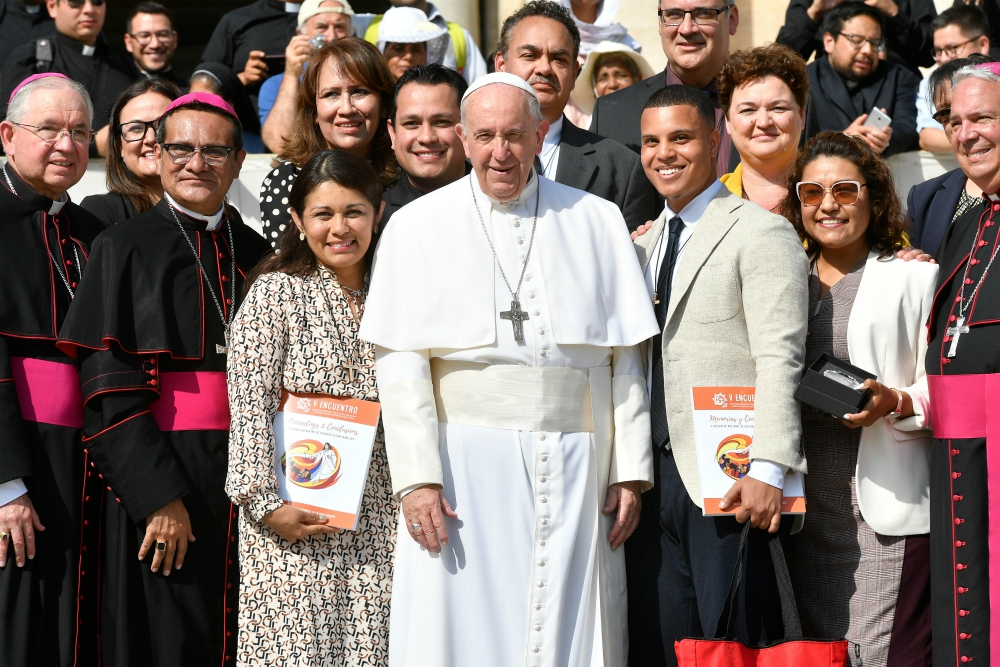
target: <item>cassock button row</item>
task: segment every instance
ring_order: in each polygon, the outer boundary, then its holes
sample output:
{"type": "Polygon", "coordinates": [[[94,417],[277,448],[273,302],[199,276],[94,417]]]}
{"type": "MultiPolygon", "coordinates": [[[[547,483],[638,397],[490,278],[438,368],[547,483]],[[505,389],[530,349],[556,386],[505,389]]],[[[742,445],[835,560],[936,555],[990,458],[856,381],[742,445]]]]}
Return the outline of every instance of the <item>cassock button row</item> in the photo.
{"type": "Polygon", "coordinates": [[[955,525],[961,525],[965,520],[961,518],[956,518],[954,521],[955,525]]]}
{"type": "Polygon", "coordinates": [[[980,261],[980,260],[973,258],[971,261],[971,265],[975,265],[981,262],[980,261]]]}
{"type": "Polygon", "coordinates": [[[958,563],[956,565],[956,570],[961,571],[967,569],[968,566],[966,564],[958,563]]]}
{"type": "Polygon", "coordinates": [[[961,662],[966,663],[970,662],[974,659],[973,658],[968,656],[961,656],[961,662]]]}
{"type": "Polygon", "coordinates": [[[958,472],[952,472],[952,479],[957,479],[961,477],[962,475],[962,473],[958,472]]]}
{"type": "Polygon", "coordinates": [[[964,617],[971,614],[970,610],[960,609],[958,613],[960,617],[964,617]]]}
{"type": "Polygon", "coordinates": [[[958,540],[956,540],[955,545],[956,548],[960,548],[964,546],[965,546],[966,542],[958,540]]]}
{"type": "Polygon", "coordinates": [[[962,640],[966,640],[972,637],[971,633],[965,633],[963,632],[959,634],[959,638],[962,640]]]}
{"type": "Polygon", "coordinates": [[[959,587],[958,586],[957,591],[958,594],[962,594],[966,593],[969,589],[966,587],[959,587]]]}
{"type": "Polygon", "coordinates": [[[964,496],[962,495],[957,494],[953,495],[953,500],[954,502],[958,502],[962,500],[964,496]]]}
{"type": "Polygon", "coordinates": [[[67,240],[65,239],[60,239],[60,243],[61,245],[65,245],[67,244],[67,240]]]}

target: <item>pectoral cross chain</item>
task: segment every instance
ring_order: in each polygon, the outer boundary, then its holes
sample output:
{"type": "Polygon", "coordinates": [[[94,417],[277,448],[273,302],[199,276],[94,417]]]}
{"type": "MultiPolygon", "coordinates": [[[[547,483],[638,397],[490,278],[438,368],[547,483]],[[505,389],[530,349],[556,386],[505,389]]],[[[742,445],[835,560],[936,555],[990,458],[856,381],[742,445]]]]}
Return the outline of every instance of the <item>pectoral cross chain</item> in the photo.
{"type": "Polygon", "coordinates": [[[522,310],[518,299],[512,300],[510,310],[500,312],[500,318],[511,321],[514,338],[517,343],[525,343],[523,328],[523,322],[529,319],[528,313],[522,310]]]}
{"type": "Polygon", "coordinates": [[[956,357],[957,352],[957,348],[961,334],[968,333],[970,328],[965,323],[965,317],[959,317],[956,321],[956,326],[946,328],[946,334],[951,337],[951,343],[947,355],[948,358],[956,357]]]}

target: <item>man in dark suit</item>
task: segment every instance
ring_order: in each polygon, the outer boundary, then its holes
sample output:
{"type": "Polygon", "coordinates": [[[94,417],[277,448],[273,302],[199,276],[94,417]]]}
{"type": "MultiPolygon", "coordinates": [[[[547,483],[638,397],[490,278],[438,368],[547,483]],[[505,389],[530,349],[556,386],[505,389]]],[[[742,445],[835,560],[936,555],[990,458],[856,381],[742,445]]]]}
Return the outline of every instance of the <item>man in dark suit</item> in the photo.
{"type": "Polygon", "coordinates": [[[733,0],[659,0],[658,27],[662,46],[669,62],[664,72],[624,89],[597,99],[593,112],[590,131],[620,141],[638,154],[640,150],[640,118],[646,101],[664,85],[685,84],[702,90],[709,96],[715,110],[716,128],[720,134],[720,146],[716,159],[717,175],[721,176],[732,171],[739,162],[739,155],[732,145],[717,94],[716,77],[729,53],[730,37],[736,34],[740,14],[733,0]]]}
{"type": "Polygon", "coordinates": [[[536,159],[536,171],[557,182],[586,191],[616,204],[621,211],[630,231],[655,218],[663,204],[645,175],[637,155],[619,143],[575,126],[563,114],[578,73],[579,31],[569,11],[559,4],[542,0],[533,0],[507,18],[502,27],[500,41],[495,59],[496,69],[517,75],[529,83],[539,98],[543,118],[550,124],[541,153],[536,159]]]}
{"type": "Polygon", "coordinates": [[[907,197],[907,214],[910,224],[908,232],[911,246],[920,248],[932,256],[936,256],[966,187],[967,177],[961,169],[955,169],[928,181],[912,186],[907,197]]]}
{"type": "MultiPolygon", "coordinates": [[[[907,67],[919,78],[919,67],[931,67],[935,63],[932,56],[933,38],[933,29],[931,25],[937,13],[933,0],[872,0],[872,6],[882,13],[887,27],[886,34],[888,59],[907,67]]],[[[819,57],[823,52],[824,17],[843,0],[791,0],[785,13],[785,23],[779,31],[776,42],[791,47],[807,60],[815,54],[819,57]]]]}
{"type": "Polygon", "coordinates": [[[888,157],[894,154],[918,149],[919,137],[916,127],[916,97],[918,80],[908,69],[891,61],[881,60],[879,55],[886,47],[883,15],[876,9],[858,0],[849,0],[829,11],[824,18],[824,48],[827,55],[809,64],[810,92],[804,135],[807,139],[824,130],[840,131],[861,137],[874,151],[888,157]],[[891,124],[883,129],[864,125],[873,106],[879,108],[891,118],[891,124]]]}
{"type": "Polygon", "coordinates": [[[38,0],[0,0],[0,65],[5,62],[11,51],[18,46],[39,37],[49,34],[53,29],[53,21],[46,10],[45,2],[38,0]]]}

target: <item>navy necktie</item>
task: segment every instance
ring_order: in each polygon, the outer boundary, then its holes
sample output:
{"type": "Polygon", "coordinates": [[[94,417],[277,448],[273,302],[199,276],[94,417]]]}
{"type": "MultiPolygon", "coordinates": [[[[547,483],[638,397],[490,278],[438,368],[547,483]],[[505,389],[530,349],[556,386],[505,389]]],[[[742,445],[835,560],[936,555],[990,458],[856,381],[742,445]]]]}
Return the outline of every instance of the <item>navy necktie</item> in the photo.
{"type": "MultiPolygon", "coordinates": [[[[676,259],[679,248],[679,237],[685,223],[677,216],[673,216],[669,222],[666,245],[657,275],[655,293],[654,310],[661,332],[665,324],[670,297],[672,279],[676,266],[676,259]]],[[[665,406],[662,353],[662,334],[654,337],[652,350],[651,411],[652,440],[655,447],[662,447],[669,442],[669,433],[665,406]]]]}

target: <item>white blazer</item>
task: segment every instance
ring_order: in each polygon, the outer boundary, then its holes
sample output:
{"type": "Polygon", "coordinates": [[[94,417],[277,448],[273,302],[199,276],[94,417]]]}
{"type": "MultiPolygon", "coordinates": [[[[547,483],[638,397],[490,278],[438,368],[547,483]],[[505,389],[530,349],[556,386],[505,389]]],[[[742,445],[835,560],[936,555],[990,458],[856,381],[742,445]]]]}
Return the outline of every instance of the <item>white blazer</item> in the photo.
{"type": "Polygon", "coordinates": [[[938,273],[938,265],[915,261],[905,262],[892,256],[881,262],[874,251],[869,255],[848,323],[847,340],[851,363],[876,375],[881,384],[907,392],[912,398],[915,415],[905,419],[881,419],[862,431],[856,471],[857,497],[862,516],[878,534],[896,536],[929,533],[929,483],[931,435],[924,359],[927,347],[926,323],[931,309],[938,273]]]}

